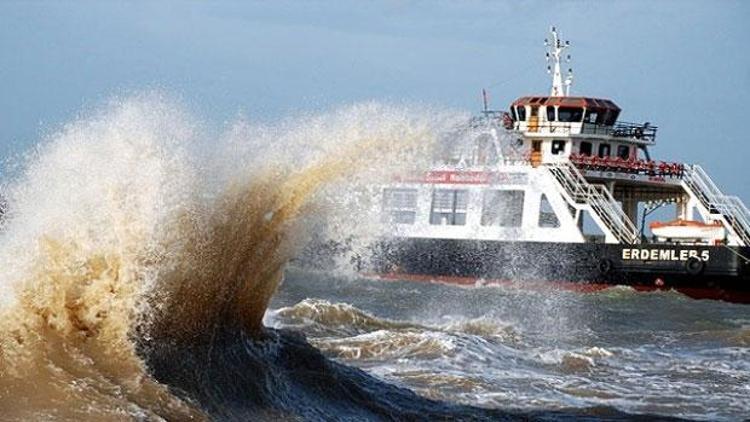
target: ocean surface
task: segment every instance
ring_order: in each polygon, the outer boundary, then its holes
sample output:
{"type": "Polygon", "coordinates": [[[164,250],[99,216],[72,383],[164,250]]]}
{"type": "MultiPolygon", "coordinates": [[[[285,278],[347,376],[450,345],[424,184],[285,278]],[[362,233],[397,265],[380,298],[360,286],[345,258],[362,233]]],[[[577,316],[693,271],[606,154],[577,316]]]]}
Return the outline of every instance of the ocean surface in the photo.
{"type": "Polygon", "coordinates": [[[640,293],[624,286],[591,293],[572,292],[538,285],[460,287],[434,283],[376,280],[290,270],[264,319],[269,326],[304,332],[311,344],[335,361],[360,368],[391,384],[407,388],[431,399],[491,409],[538,411],[582,409],[579,415],[594,414],[608,407],[632,414],[660,415],[703,420],[741,420],[750,416],[750,306],[707,300],[694,300],[674,292],[640,293]]]}
{"type": "Polygon", "coordinates": [[[750,415],[750,306],[692,300],[673,292],[637,293],[624,287],[579,294],[534,284],[463,288],[437,284],[371,280],[357,276],[347,263],[377,237],[380,205],[367,188],[399,172],[422,168],[439,134],[466,118],[461,113],[368,103],[262,125],[239,118],[218,130],[163,94],[149,92],[113,100],[46,134],[32,151],[14,161],[14,175],[0,182],[0,193],[8,205],[0,226],[0,421],[370,420],[612,420],[688,418],[706,420],[739,420],[750,415]],[[347,242],[339,258],[317,261],[315,271],[299,269],[295,260],[312,238],[347,242]]]}

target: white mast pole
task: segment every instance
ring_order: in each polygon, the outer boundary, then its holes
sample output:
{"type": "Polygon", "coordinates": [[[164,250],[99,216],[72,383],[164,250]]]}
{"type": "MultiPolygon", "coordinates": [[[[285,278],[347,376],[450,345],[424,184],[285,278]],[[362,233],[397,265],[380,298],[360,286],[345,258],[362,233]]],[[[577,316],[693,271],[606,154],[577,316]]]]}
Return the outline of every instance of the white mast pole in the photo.
{"type": "Polygon", "coordinates": [[[561,62],[564,58],[570,62],[570,55],[564,56],[563,53],[570,45],[570,41],[561,41],[555,28],[553,25],[550,30],[551,34],[551,41],[545,38],[545,44],[548,48],[546,55],[547,61],[552,61],[552,66],[548,66],[547,71],[552,74],[552,84],[550,96],[556,97],[569,95],[571,85],[573,80],[572,69],[568,69],[568,76],[563,81],[561,67],[561,62]]]}

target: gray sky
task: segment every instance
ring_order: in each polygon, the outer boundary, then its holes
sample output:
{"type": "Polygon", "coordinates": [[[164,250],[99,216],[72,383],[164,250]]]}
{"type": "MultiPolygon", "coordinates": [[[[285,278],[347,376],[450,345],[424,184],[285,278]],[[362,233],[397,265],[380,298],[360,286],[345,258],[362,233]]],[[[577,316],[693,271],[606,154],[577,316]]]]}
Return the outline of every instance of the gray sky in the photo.
{"type": "Polygon", "coordinates": [[[489,86],[493,105],[502,109],[517,96],[548,92],[549,77],[545,72],[543,40],[549,25],[554,23],[573,45],[574,94],[610,97],[623,108],[622,120],[653,122],[660,127],[654,157],[702,163],[722,188],[750,202],[745,163],[750,156],[748,107],[741,101],[750,98],[750,58],[743,42],[750,42],[750,3],[725,1],[557,1],[546,2],[424,1],[344,2],[116,2],[0,2],[0,156],[6,157],[26,150],[43,135],[111,96],[146,89],[161,89],[187,102],[202,117],[220,123],[241,113],[256,119],[275,119],[294,112],[312,111],[364,100],[423,103],[440,107],[479,110],[481,88],[489,86]]]}

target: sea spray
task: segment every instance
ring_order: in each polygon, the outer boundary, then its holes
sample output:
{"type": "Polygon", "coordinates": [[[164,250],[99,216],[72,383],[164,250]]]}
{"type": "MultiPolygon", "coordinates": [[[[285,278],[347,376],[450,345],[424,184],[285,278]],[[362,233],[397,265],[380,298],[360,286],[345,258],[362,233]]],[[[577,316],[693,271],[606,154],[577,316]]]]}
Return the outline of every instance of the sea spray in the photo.
{"type": "Polygon", "coordinates": [[[144,310],[139,297],[157,283],[160,267],[178,254],[179,247],[164,241],[174,218],[184,212],[194,176],[181,143],[193,137],[194,129],[182,113],[157,96],[149,95],[111,104],[95,115],[68,125],[37,148],[27,164],[24,174],[7,188],[9,216],[0,241],[0,261],[4,270],[0,276],[0,285],[6,298],[0,319],[0,405],[9,419],[75,419],[114,418],[126,415],[192,419],[202,417],[200,412],[172,396],[166,389],[148,377],[129,334],[144,310]]]}
{"type": "Polygon", "coordinates": [[[254,128],[246,122],[237,123],[226,135],[211,138],[179,105],[159,94],[150,93],[114,101],[102,110],[68,125],[42,143],[30,158],[21,177],[7,185],[8,215],[0,243],[2,302],[0,329],[0,406],[8,418],[116,419],[124,416],[175,419],[200,419],[206,417],[196,404],[178,398],[150,376],[142,356],[213,341],[218,332],[232,330],[258,334],[266,306],[280,280],[283,266],[308,234],[304,229],[311,210],[336,209],[336,201],[325,201],[324,186],[362,177],[384,177],[401,162],[404,155],[424,156],[443,121],[430,113],[370,103],[342,109],[328,115],[298,118],[273,127],[254,128]],[[213,150],[207,157],[195,152],[213,150]]]}

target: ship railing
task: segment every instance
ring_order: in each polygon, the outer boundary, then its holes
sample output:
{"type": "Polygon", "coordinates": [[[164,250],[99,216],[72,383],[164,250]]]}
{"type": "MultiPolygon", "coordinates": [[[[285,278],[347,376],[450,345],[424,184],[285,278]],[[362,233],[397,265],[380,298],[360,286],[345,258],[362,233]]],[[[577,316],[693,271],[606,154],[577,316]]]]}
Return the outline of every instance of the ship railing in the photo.
{"type": "Polygon", "coordinates": [[[620,121],[616,121],[611,134],[614,137],[632,138],[648,142],[655,142],[657,127],[652,125],[648,122],[642,123],[636,123],[620,121]]]}
{"type": "Polygon", "coordinates": [[[750,217],[747,212],[747,209],[739,198],[735,196],[724,196],[719,203],[714,204],[714,208],[723,216],[741,239],[745,245],[750,245],[750,217]]]}
{"type": "Polygon", "coordinates": [[[710,213],[718,213],[726,207],[723,199],[724,195],[707,174],[699,165],[693,165],[688,167],[684,178],[686,183],[696,195],[698,199],[710,213]]]}
{"type": "Polygon", "coordinates": [[[741,215],[747,220],[750,221],[750,212],[741,199],[735,196],[730,196],[729,198],[735,203],[736,207],[741,215]]]}
{"type": "Polygon", "coordinates": [[[707,199],[711,199],[716,200],[723,195],[722,191],[719,189],[710,177],[700,165],[692,165],[689,179],[694,181],[700,188],[701,192],[707,196],[707,199]]]}
{"type": "Polygon", "coordinates": [[[445,169],[464,168],[483,168],[487,170],[491,170],[498,166],[526,166],[530,165],[530,154],[520,154],[516,155],[505,155],[491,159],[484,159],[480,160],[473,157],[458,157],[444,158],[436,161],[435,165],[444,167],[445,169]]]}
{"type": "Polygon", "coordinates": [[[511,122],[511,127],[517,130],[524,130],[532,132],[544,132],[565,135],[575,134],[596,135],[608,137],[623,138],[627,138],[650,144],[655,143],[657,127],[647,122],[642,124],[636,123],[618,121],[613,125],[606,125],[579,121],[575,122],[541,121],[519,121],[511,122]]]}
{"type": "Polygon", "coordinates": [[[603,220],[607,220],[608,227],[614,228],[615,235],[621,242],[630,244],[637,243],[638,235],[637,229],[612,196],[609,190],[604,185],[593,185],[597,194],[591,202],[592,207],[597,207],[601,209],[600,216],[603,220]]]}
{"type": "MultiPolygon", "coordinates": [[[[542,132],[565,135],[584,133],[581,122],[556,122],[538,121],[534,122],[525,121],[521,122],[515,122],[513,126],[516,130],[522,131],[525,130],[531,132],[542,132]]],[[[601,135],[608,136],[611,134],[611,129],[602,128],[601,135]]]]}
{"type": "Polygon", "coordinates": [[[750,232],[750,213],[740,198],[736,196],[727,196],[726,198],[727,202],[734,212],[738,220],[742,222],[744,227],[748,229],[748,232],[750,232]]]}
{"type": "Polygon", "coordinates": [[[639,239],[637,230],[626,214],[619,206],[605,186],[590,184],[575,166],[568,162],[546,164],[549,170],[571,199],[578,204],[586,204],[592,209],[619,242],[631,244],[638,243],[639,239]]]}
{"type": "Polygon", "coordinates": [[[504,156],[501,161],[503,165],[510,166],[526,166],[530,165],[531,161],[530,153],[525,155],[513,156],[504,156]]]}
{"type": "Polygon", "coordinates": [[[685,171],[685,165],[681,163],[660,161],[625,159],[618,157],[603,157],[578,154],[570,154],[569,160],[579,168],[586,170],[601,171],[608,171],[643,175],[653,177],[664,177],[681,179],[685,171]]]}
{"type": "Polygon", "coordinates": [[[595,135],[612,136],[613,132],[613,127],[608,125],[603,125],[591,123],[584,122],[581,127],[581,132],[579,133],[586,134],[595,135]]]}
{"type": "Polygon", "coordinates": [[[724,221],[740,239],[744,245],[750,245],[750,213],[745,205],[738,197],[724,195],[704,170],[698,165],[692,165],[687,167],[684,179],[685,184],[703,206],[709,214],[719,215],[724,221]]]}

